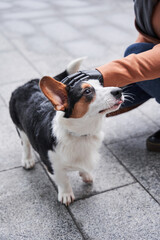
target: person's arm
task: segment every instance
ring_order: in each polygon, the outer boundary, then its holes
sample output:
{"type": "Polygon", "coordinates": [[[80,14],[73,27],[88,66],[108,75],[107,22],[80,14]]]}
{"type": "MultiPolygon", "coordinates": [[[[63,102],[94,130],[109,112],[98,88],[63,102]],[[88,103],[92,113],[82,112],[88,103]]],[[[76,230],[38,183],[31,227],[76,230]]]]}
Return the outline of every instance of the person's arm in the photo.
{"type": "Polygon", "coordinates": [[[154,79],[160,77],[160,44],[158,44],[152,49],[142,53],[136,54],[132,54],[126,57],[119,60],[116,60],[104,65],[97,68],[98,71],[102,74],[103,78],[103,83],[104,87],[113,86],[121,87],[129,84],[146,80],[149,80],[154,79]]]}

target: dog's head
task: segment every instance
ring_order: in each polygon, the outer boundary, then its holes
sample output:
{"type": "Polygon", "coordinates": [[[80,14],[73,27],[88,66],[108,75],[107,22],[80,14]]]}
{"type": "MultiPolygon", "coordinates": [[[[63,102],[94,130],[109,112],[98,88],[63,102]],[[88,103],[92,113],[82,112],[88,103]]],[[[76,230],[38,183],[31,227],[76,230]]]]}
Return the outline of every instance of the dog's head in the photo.
{"type": "Polygon", "coordinates": [[[41,79],[40,83],[40,87],[42,91],[45,95],[51,102],[54,106],[55,110],[64,112],[64,117],[69,118],[81,118],[84,116],[95,116],[100,114],[105,115],[111,112],[118,110],[120,106],[124,99],[121,89],[116,87],[102,87],[98,80],[93,80],[78,82],[74,87],[69,87],[62,83],[50,77],[45,76],[41,79]]]}

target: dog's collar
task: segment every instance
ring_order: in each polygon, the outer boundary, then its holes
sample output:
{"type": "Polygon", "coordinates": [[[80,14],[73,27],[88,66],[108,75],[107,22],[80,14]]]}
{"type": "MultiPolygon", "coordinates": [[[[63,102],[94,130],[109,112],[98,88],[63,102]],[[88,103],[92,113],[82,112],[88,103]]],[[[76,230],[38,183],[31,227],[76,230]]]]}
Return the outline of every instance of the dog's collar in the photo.
{"type": "Polygon", "coordinates": [[[76,137],[87,137],[92,135],[88,134],[80,135],[73,132],[68,131],[69,135],[76,137]]]}

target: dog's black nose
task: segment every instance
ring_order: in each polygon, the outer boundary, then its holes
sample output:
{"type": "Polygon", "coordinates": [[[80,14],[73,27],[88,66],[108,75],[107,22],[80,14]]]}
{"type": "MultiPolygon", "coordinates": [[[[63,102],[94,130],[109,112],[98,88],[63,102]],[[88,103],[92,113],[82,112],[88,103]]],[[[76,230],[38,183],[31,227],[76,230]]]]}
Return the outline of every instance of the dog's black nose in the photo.
{"type": "Polygon", "coordinates": [[[116,99],[120,99],[122,95],[122,89],[118,88],[116,88],[116,89],[111,91],[111,93],[116,99]]]}

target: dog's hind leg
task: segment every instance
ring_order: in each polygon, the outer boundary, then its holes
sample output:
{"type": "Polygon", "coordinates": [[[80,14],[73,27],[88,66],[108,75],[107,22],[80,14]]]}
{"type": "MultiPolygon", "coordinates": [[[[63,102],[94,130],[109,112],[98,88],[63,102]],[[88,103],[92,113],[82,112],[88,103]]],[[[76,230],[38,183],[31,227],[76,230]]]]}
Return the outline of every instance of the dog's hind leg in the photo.
{"type": "Polygon", "coordinates": [[[91,183],[89,184],[93,183],[93,178],[91,174],[87,172],[79,172],[79,174],[81,177],[83,181],[83,182],[87,183],[91,183]]]}
{"type": "Polygon", "coordinates": [[[32,149],[31,145],[27,136],[24,132],[25,131],[22,131],[18,129],[17,130],[21,138],[23,150],[22,154],[22,158],[21,163],[23,168],[24,167],[26,169],[30,169],[34,167],[35,163],[35,161],[32,153],[32,149]]]}

